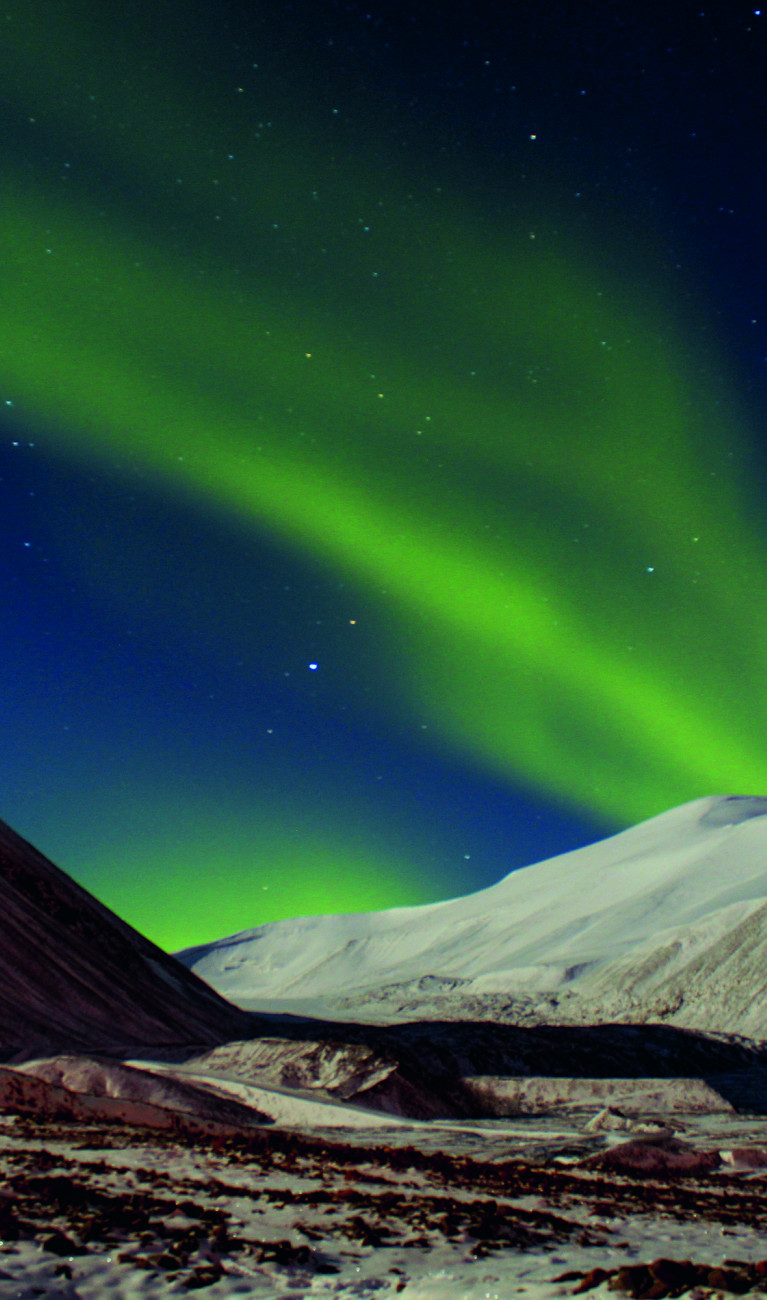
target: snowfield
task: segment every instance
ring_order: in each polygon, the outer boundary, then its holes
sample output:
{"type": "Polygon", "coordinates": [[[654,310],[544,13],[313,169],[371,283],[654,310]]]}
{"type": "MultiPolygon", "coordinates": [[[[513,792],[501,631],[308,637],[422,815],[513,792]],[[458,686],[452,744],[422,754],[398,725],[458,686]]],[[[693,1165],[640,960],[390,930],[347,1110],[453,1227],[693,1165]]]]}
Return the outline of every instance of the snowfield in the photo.
{"type": "Polygon", "coordinates": [[[402,1019],[420,1016],[580,1022],[653,1019],[704,1030],[767,1037],[767,797],[718,796],[696,800],[595,844],[516,871],[486,890],[434,905],[364,914],[307,917],[270,924],[176,954],[183,963],[225,997],[246,1009],[288,1009],[351,1019],[402,1019]]]}

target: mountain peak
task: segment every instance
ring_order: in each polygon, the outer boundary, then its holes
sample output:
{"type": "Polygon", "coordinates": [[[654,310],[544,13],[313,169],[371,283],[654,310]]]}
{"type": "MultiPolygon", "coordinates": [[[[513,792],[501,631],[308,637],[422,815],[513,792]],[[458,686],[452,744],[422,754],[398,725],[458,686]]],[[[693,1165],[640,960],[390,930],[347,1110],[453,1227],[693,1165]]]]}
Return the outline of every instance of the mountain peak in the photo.
{"type": "Polygon", "coordinates": [[[753,996],[767,968],[767,797],[726,795],[697,799],[594,844],[512,872],[495,885],[471,895],[433,905],[352,916],[318,916],[278,922],[179,955],[213,986],[243,1007],[321,1009],[325,1014],[364,1017],[474,1017],[569,1021],[616,1019],[660,1019],[693,1028],[767,1037],[767,1004],[753,996]]]}
{"type": "Polygon", "coordinates": [[[767,797],[757,796],[739,796],[732,795],[720,797],[712,801],[711,806],[705,814],[700,818],[701,824],[717,827],[727,825],[735,825],[752,818],[767,816],[767,797]]]}

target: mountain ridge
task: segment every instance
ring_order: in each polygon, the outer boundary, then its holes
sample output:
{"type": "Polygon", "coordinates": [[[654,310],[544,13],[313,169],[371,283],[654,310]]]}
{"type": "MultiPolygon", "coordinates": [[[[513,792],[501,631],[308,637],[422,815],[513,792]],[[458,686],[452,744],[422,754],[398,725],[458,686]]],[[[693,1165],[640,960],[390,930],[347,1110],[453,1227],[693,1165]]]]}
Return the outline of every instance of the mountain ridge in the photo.
{"type": "MultiPolygon", "coordinates": [[[[462,917],[465,900],[397,913],[365,915],[366,938],[359,940],[360,918],[306,918],[297,925],[314,932],[311,944],[298,942],[294,925],[288,952],[284,927],[271,957],[273,978],[296,980],[297,964],[308,959],[311,980],[325,979],[336,1003],[349,1000],[348,1015],[273,1014],[263,1005],[258,1016],[229,1004],[184,967],[119,919],[7,826],[0,822],[0,1055],[4,1063],[4,1107],[131,1123],[169,1126],[240,1124],[227,1101],[211,1097],[223,1072],[261,1090],[244,1118],[248,1126],[271,1117],[270,1090],[424,1119],[504,1114],[520,1106],[587,1106],[606,1090],[625,1094],[625,1078],[644,1079],[641,1097],[671,1096],[651,1080],[673,1080],[673,1104],[725,1108],[733,1103],[767,1110],[767,1052],[759,1043],[737,1038],[732,1022],[713,1033],[669,1025],[617,1023],[581,998],[569,1020],[557,1006],[561,993],[544,992],[547,1014],[520,1015],[520,994],[482,994],[477,977],[433,976],[422,963],[422,950],[439,953],[442,932],[447,962],[460,953],[471,930],[471,960],[484,948],[486,967],[508,920],[494,903],[490,916],[483,896],[474,896],[474,915],[462,917]],[[338,986],[338,967],[353,972],[366,943],[368,960],[362,983],[338,986]],[[403,1007],[402,981],[409,947],[414,980],[414,1007],[403,1007]],[[371,974],[383,974],[381,942],[397,981],[391,999],[381,979],[371,987],[371,974]],[[412,952],[412,926],[425,915],[437,925],[412,952]],[[84,1104],[55,1090],[86,1097],[84,1104]]],[[[750,885],[734,908],[755,907],[757,934],[763,908],[750,885]]],[[[571,963],[565,988],[575,987],[591,965],[571,963]]],[[[530,914],[540,918],[540,881],[533,870],[530,914]]],[[[710,826],[707,845],[726,843],[727,828],[710,826]]],[[[636,855],[646,831],[630,837],[628,858],[636,855]]],[[[689,849],[689,814],[682,815],[681,844],[689,849]]],[[[226,960],[238,954],[238,944],[222,945],[226,960]]],[[[596,845],[597,859],[616,854],[596,845]]],[[[722,936],[738,957],[731,932],[722,936]]],[[[647,841],[657,848],[658,827],[647,841]]],[[[739,873],[747,882],[753,863],[739,873]]]]}
{"type": "Polygon", "coordinates": [[[725,795],[697,799],[601,841],[511,873],[493,886],[462,898],[386,912],[310,917],[272,923],[176,955],[227,998],[242,1006],[291,1004],[321,1007],[324,1013],[380,1019],[413,1016],[477,1017],[478,1012],[508,1020],[563,1021],[657,1019],[693,1028],[767,1038],[767,937],[767,797],[725,795]],[[423,980],[443,982],[425,990],[423,980]]]}
{"type": "Polygon", "coordinates": [[[253,1017],[229,1004],[185,967],[115,915],[4,822],[0,820],[0,894],[3,942],[0,946],[0,1056],[2,1060],[71,1048],[117,1051],[149,1046],[159,1047],[199,1043],[213,1044],[252,1032],[253,1017]]]}

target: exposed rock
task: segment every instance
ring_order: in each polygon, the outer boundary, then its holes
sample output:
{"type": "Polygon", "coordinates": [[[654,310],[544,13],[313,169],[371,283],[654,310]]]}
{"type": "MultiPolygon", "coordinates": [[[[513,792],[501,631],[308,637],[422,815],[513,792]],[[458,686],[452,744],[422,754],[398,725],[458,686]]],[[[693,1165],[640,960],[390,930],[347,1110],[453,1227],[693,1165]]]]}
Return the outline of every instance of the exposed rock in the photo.
{"type": "Polygon", "coordinates": [[[730,1101],[704,1079],[728,1071],[727,1079],[748,1075],[762,1056],[754,1046],[664,1026],[543,1026],[528,1028],[482,1022],[416,1023],[383,1027],[285,1018],[281,1021],[282,1036],[224,1044],[189,1061],[197,1071],[228,1073],[258,1086],[289,1087],[418,1118],[548,1113],[613,1105],[633,1115],[732,1112],[730,1101]],[[478,1075],[480,1062],[495,1073],[478,1075]]]}
{"type": "Polygon", "coordinates": [[[719,1152],[724,1163],[740,1169],[762,1169],[767,1168],[767,1145],[747,1147],[736,1147],[729,1151],[719,1152]]]}
{"type": "Polygon", "coordinates": [[[181,1113],[234,1126],[247,1126],[269,1120],[254,1108],[240,1103],[233,1099],[218,1096],[190,1081],[162,1075],[123,1064],[84,1057],[64,1055],[25,1063],[18,1067],[18,1071],[90,1099],[115,1099],[181,1113]]]}
{"type": "Polygon", "coordinates": [[[263,1039],[225,1044],[191,1060],[188,1065],[198,1071],[229,1074],[258,1086],[287,1088],[332,1100],[351,1102],[386,1113],[422,1119],[469,1113],[470,1107],[451,1097],[451,1089],[457,1089],[460,1082],[457,1076],[451,1076],[446,1087],[444,1080],[436,1081],[430,1074],[413,1070],[408,1056],[392,1051],[381,1040],[380,1030],[359,1026],[323,1026],[322,1022],[306,1022],[303,1028],[298,1024],[289,1027],[296,1039],[263,1039]],[[326,1041],[311,1036],[324,1029],[334,1036],[346,1028],[350,1041],[343,1042],[334,1037],[326,1041]]]}
{"type": "Polygon", "coordinates": [[[663,1137],[656,1139],[633,1139],[588,1157],[581,1164],[586,1167],[614,1173],[651,1177],[657,1175],[689,1176],[703,1174],[719,1167],[722,1163],[718,1151],[700,1150],[686,1145],[673,1138],[663,1137]]]}
{"type": "Polygon", "coordinates": [[[209,1044],[247,1035],[253,1023],[251,1017],[227,1003],[182,965],[131,928],[7,826],[0,821],[0,1059],[41,1055],[63,1049],[123,1050],[140,1045],[209,1044]]]}
{"type": "Polygon", "coordinates": [[[633,1079],[621,1078],[493,1077],[467,1077],[463,1082],[470,1095],[485,1114],[501,1117],[522,1114],[550,1114],[591,1109],[595,1104],[608,1103],[586,1126],[595,1130],[632,1128],[632,1117],[648,1113],[662,1114],[683,1113],[733,1113],[732,1105],[703,1080],[691,1078],[668,1079],[660,1078],[633,1079]]]}
{"type": "Polygon", "coordinates": [[[189,1095],[185,1096],[183,1106],[161,1106],[134,1096],[125,1097],[79,1093],[48,1081],[8,1067],[0,1067],[0,1109],[35,1115],[36,1119],[55,1120],[73,1120],[92,1123],[102,1121],[177,1132],[196,1133],[212,1136],[232,1136],[255,1124],[270,1121],[254,1109],[224,1102],[219,1109],[203,1092],[195,1109],[191,1108],[189,1095]]]}
{"type": "Polygon", "coordinates": [[[584,1127],[584,1131],[596,1133],[619,1131],[624,1131],[632,1127],[632,1121],[623,1111],[607,1106],[602,1109],[588,1121],[584,1127]]]}
{"type": "MultiPolygon", "coordinates": [[[[748,1262],[730,1261],[726,1266],[714,1266],[683,1260],[660,1258],[651,1263],[628,1265],[612,1271],[597,1267],[584,1275],[572,1294],[582,1294],[607,1281],[609,1289],[639,1300],[662,1300],[666,1297],[679,1297],[700,1287],[706,1288],[702,1295],[729,1293],[738,1295],[757,1290],[762,1295],[767,1275],[767,1261],[748,1262]]],[[[569,1274],[566,1280],[573,1280],[569,1274]]]]}

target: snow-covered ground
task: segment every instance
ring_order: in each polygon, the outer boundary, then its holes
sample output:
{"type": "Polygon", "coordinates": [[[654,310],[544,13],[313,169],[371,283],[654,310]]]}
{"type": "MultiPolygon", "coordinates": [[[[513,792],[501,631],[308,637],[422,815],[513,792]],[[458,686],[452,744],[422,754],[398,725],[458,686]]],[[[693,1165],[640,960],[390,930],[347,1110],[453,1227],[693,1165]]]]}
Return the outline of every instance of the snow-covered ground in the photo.
{"type": "MultiPolygon", "coordinates": [[[[88,1127],[5,1118],[0,1127],[1,1215],[0,1300],[102,1300],[131,1300],[197,1293],[212,1300],[234,1297],[403,1297],[407,1300],[505,1300],[513,1294],[544,1300],[573,1295],[580,1277],[596,1267],[608,1270],[664,1258],[710,1267],[767,1257],[764,1167],[710,1176],[627,1180],[580,1164],[589,1153],[613,1150],[630,1135],[663,1144],[663,1125],[625,1121],[611,1114],[577,1120],[421,1124],[396,1122],[368,1129],[359,1113],[348,1129],[264,1130],[263,1139],[231,1144],[184,1142],[114,1126],[88,1127]]],[[[767,1140],[765,1123],[722,1116],[683,1123],[681,1137],[689,1150],[735,1149],[767,1140]]],[[[699,1297],[722,1294],[722,1288],[699,1286],[692,1292],[699,1297]]],[[[603,1298],[613,1294],[605,1281],[589,1293],[603,1298]]],[[[753,1164],[767,1160],[764,1144],[753,1164]]]]}
{"type": "Polygon", "coordinates": [[[687,1026],[767,1038],[767,887],[767,798],[720,796],[696,800],[596,844],[514,872],[489,889],[434,905],[364,914],[307,917],[270,924],[177,955],[184,963],[227,998],[249,1009],[284,1009],[352,1018],[403,1019],[422,1015],[499,1017],[568,1020],[659,1018],[687,1026]]]}

